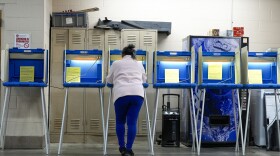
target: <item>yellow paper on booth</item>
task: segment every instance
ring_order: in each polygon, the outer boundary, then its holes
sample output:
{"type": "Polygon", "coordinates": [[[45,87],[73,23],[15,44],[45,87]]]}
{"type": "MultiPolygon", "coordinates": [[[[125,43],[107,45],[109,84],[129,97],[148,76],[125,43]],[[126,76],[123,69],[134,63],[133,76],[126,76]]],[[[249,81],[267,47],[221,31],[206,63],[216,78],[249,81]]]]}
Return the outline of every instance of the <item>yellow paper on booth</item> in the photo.
{"type": "Polygon", "coordinates": [[[222,64],[220,63],[209,63],[208,66],[208,79],[217,80],[222,80],[222,64]]]}
{"type": "Polygon", "coordinates": [[[20,66],[20,82],[34,82],[34,66],[20,66]]]}
{"type": "Polygon", "coordinates": [[[165,69],[165,83],[179,83],[179,69],[165,69]]]}
{"type": "Polygon", "coordinates": [[[66,82],[80,82],[81,68],[79,67],[67,67],[66,70],[66,82]]]}
{"type": "Polygon", "coordinates": [[[262,84],[262,70],[248,70],[248,74],[249,84],[262,84]]]}

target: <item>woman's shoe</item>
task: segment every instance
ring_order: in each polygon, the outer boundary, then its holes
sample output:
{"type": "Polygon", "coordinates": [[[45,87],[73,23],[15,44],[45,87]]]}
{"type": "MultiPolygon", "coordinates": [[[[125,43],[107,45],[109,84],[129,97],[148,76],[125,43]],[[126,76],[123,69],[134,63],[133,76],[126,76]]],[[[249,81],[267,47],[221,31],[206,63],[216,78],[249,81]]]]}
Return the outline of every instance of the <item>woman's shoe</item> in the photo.
{"type": "Polygon", "coordinates": [[[134,156],[134,152],[131,150],[126,150],[125,154],[123,155],[126,156],[134,156]]]}
{"type": "Polygon", "coordinates": [[[119,152],[120,152],[122,156],[124,156],[125,152],[126,152],[126,148],[124,147],[119,147],[119,152]]]}

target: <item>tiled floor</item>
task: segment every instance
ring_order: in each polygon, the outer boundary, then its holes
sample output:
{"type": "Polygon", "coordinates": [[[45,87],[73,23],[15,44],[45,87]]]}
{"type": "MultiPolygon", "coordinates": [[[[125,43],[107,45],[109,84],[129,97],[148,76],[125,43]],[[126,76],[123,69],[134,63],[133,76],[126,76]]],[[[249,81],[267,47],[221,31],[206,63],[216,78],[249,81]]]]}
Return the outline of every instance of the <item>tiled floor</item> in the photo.
{"type": "MultiPolygon", "coordinates": [[[[68,144],[64,143],[63,146],[63,156],[102,156],[102,144],[68,144]]],[[[190,150],[192,149],[183,145],[179,148],[167,147],[162,147],[158,145],[155,145],[155,156],[184,156],[182,155],[190,156],[195,156],[198,155],[190,150]]],[[[243,154],[240,152],[235,152],[233,147],[217,147],[213,148],[201,148],[201,156],[240,156],[243,154]]],[[[45,156],[45,151],[41,149],[37,150],[16,150],[6,149],[4,150],[0,150],[0,156],[45,156]]],[[[269,152],[262,148],[256,147],[249,147],[246,152],[246,156],[280,156],[280,152],[269,152]]],[[[149,156],[148,149],[146,141],[137,141],[134,145],[134,151],[136,156],[149,156]]],[[[119,156],[118,147],[115,143],[110,143],[108,146],[108,156],[119,156]]],[[[53,156],[57,155],[57,148],[58,144],[51,144],[51,152],[49,155],[53,156]]]]}

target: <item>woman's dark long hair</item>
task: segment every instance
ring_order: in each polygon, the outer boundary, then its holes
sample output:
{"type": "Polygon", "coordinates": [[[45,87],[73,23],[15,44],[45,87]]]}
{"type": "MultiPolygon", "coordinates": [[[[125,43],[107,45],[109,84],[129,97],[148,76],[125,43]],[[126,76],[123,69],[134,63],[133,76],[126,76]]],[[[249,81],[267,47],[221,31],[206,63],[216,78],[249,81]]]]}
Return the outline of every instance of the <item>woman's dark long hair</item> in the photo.
{"type": "Polygon", "coordinates": [[[127,45],[129,46],[123,48],[122,53],[122,57],[126,56],[124,55],[129,55],[134,59],[136,59],[135,48],[136,47],[132,44],[127,45]]]}

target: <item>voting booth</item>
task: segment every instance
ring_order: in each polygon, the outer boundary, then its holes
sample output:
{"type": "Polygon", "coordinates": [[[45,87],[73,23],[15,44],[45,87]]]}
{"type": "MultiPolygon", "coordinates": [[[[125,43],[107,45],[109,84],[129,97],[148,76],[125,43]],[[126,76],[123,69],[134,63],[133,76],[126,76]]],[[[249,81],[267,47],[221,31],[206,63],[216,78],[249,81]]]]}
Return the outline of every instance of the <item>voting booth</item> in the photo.
{"type": "Polygon", "coordinates": [[[24,49],[12,48],[7,51],[8,53],[8,58],[7,62],[8,62],[6,74],[8,75],[8,80],[2,84],[5,88],[5,95],[1,121],[1,127],[0,131],[1,139],[0,138],[2,150],[5,146],[5,140],[7,121],[8,115],[11,90],[12,87],[36,87],[40,88],[41,92],[41,99],[43,118],[44,135],[45,135],[46,154],[50,153],[49,152],[49,143],[50,143],[48,127],[48,120],[47,116],[44,92],[44,87],[47,87],[48,81],[48,51],[43,49],[24,49]]]}
{"type": "MultiPolygon", "coordinates": [[[[234,113],[232,109],[231,109],[233,104],[237,106],[237,100],[238,96],[235,90],[234,97],[234,101],[232,98],[232,89],[218,88],[220,89],[206,89],[205,102],[205,110],[203,119],[204,119],[203,125],[204,125],[202,133],[201,145],[207,147],[207,146],[214,147],[212,146],[234,145],[236,142],[236,136],[237,130],[235,130],[234,113]],[[227,128],[228,130],[224,130],[227,128]]],[[[182,48],[184,50],[191,51],[192,47],[194,49],[197,55],[201,46],[203,51],[204,52],[234,52],[237,48],[241,48],[245,46],[249,47],[249,37],[236,37],[214,36],[196,36],[190,35],[183,39],[183,43],[182,48]]],[[[191,123],[188,118],[189,123],[185,127],[181,127],[182,141],[183,144],[188,145],[191,143],[191,129],[189,128],[191,123]]],[[[195,106],[197,110],[199,105],[198,103],[201,98],[199,88],[194,90],[195,106]]],[[[240,98],[242,104],[248,99],[244,98],[244,89],[239,92],[243,95],[240,98]]],[[[188,110],[182,110],[182,116],[190,116],[188,110]]],[[[198,71],[198,66],[196,66],[195,70],[196,74],[198,71]]],[[[183,125],[186,121],[182,122],[183,125]]],[[[198,61],[196,59],[196,64],[198,61]]]]}
{"type": "MultiPolygon", "coordinates": [[[[198,110],[202,109],[201,111],[200,117],[201,118],[197,117],[197,123],[200,119],[199,133],[198,154],[200,154],[201,140],[202,133],[203,127],[203,121],[206,89],[232,89],[232,99],[234,99],[234,92],[236,89],[236,94],[239,95],[239,88],[242,88],[241,80],[240,75],[240,53],[239,49],[234,52],[203,52],[200,46],[198,54],[198,88],[200,89],[200,93],[199,98],[202,94],[201,102],[202,100],[202,108],[200,108],[200,104],[198,110]]],[[[243,132],[241,131],[242,127],[241,113],[240,102],[239,97],[237,98],[238,112],[238,120],[237,120],[235,104],[233,104],[234,117],[235,129],[238,130],[236,137],[236,149],[238,150],[239,145],[238,140],[239,136],[239,131],[241,132],[242,150],[244,153],[243,136],[243,132]]],[[[231,120],[230,119],[222,119],[225,120],[231,120]]],[[[198,112],[199,117],[199,111],[198,112]]]]}
{"type": "Polygon", "coordinates": [[[244,146],[246,143],[248,127],[248,123],[250,110],[251,89],[272,89],[274,90],[276,119],[277,129],[278,139],[277,137],[278,143],[278,148],[280,148],[279,146],[280,136],[279,126],[278,105],[278,89],[280,89],[280,81],[279,76],[280,68],[279,64],[280,58],[279,59],[280,51],[278,48],[278,52],[248,52],[246,48],[243,48],[241,52],[241,61],[242,69],[241,69],[243,88],[248,90],[249,95],[248,96],[247,110],[246,119],[245,129],[244,142],[244,146]]]}
{"type": "Polygon", "coordinates": [[[152,139],[154,142],[156,123],[157,119],[158,101],[160,89],[186,89],[190,90],[190,94],[191,100],[190,104],[191,122],[193,134],[193,151],[195,147],[195,141],[197,144],[197,132],[196,128],[197,128],[195,117],[195,111],[193,94],[193,90],[196,86],[195,75],[195,53],[193,49],[192,52],[184,51],[158,51],[154,52],[154,56],[153,58],[154,62],[153,77],[153,86],[156,90],[156,97],[154,106],[154,110],[152,128],[152,139]]]}
{"type": "MultiPolygon", "coordinates": [[[[105,132],[104,117],[103,108],[104,110],[103,102],[103,98],[102,89],[105,85],[103,81],[103,54],[101,50],[64,50],[63,77],[63,85],[66,89],[64,105],[62,121],[61,128],[59,143],[58,154],[61,154],[64,132],[66,116],[68,104],[68,90],[71,88],[98,88],[99,92],[100,103],[102,120],[103,136],[103,140],[105,143],[105,138],[104,136],[105,132]]],[[[104,151],[104,146],[103,149],[104,151]]]]}
{"type": "MultiPolygon", "coordinates": [[[[146,111],[147,128],[148,134],[148,144],[151,155],[154,155],[153,145],[153,141],[151,139],[151,129],[149,113],[147,100],[146,91],[145,89],[144,92],[144,99],[146,111]]],[[[113,84],[107,84],[107,85],[110,89],[109,100],[107,114],[106,123],[105,138],[105,142],[104,147],[105,145],[105,150],[104,154],[107,154],[107,150],[108,134],[109,119],[111,103],[112,101],[112,92],[113,84]]],[[[147,51],[139,50],[137,50],[135,51],[137,62],[142,64],[147,74],[147,60],[148,60],[147,56],[147,51]]],[[[122,58],[122,51],[120,50],[109,50],[108,69],[109,71],[110,69],[110,67],[114,61],[121,60],[122,58]]],[[[143,85],[144,89],[148,87],[148,83],[143,83],[143,85]]]]}

